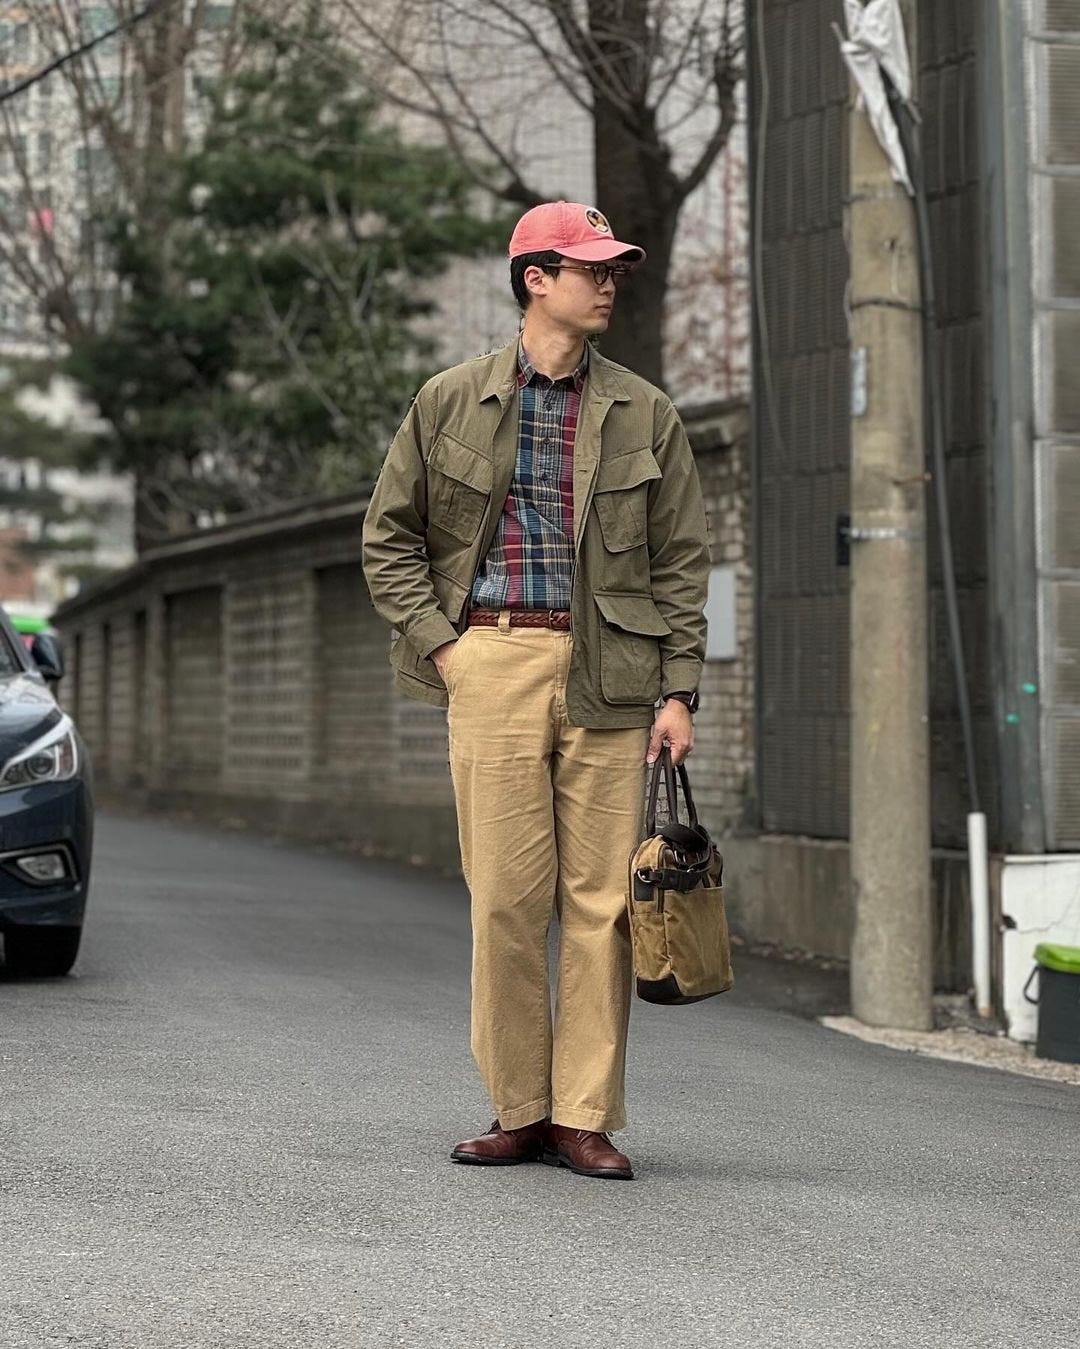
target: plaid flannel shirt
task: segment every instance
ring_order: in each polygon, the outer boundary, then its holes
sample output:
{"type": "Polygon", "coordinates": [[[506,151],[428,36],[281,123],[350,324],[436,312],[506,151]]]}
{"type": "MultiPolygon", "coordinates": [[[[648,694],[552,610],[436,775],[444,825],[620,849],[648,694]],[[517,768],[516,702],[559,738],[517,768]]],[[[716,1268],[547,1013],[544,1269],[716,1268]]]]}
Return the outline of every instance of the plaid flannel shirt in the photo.
{"type": "Polygon", "coordinates": [[[515,472],[488,555],[474,582],[471,598],[473,607],[569,610],[574,553],[573,500],[573,457],[581,394],[588,371],[588,344],[576,370],[568,377],[553,382],[533,368],[523,346],[519,343],[517,380],[519,393],[518,445],[515,472]]]}

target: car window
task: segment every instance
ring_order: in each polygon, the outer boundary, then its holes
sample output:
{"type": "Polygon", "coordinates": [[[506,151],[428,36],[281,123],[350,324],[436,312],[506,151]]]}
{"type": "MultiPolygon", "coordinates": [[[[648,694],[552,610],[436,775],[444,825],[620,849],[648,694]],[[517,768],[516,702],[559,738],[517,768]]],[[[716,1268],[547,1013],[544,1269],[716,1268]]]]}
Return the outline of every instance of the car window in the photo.
{"type": "Polygon", "coordinates": [[[0,624],[0,676],[22,672],[25,668],[18,656],[12,644],[12,639],[5,625],[0,624]]]}

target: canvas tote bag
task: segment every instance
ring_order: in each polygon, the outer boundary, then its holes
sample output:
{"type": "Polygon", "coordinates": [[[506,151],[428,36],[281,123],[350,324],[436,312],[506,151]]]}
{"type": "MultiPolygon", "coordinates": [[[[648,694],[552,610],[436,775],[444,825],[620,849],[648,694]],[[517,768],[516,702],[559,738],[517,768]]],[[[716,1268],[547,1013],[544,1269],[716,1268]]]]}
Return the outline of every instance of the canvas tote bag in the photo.
{"type": "Polygon", "coordinates": [[[723,861],[704,827],[698,822],[685,766],[679,764],[677,770],[689,820],[687,825],[678,821],[676,770],[666,746],[653,766],[648,793],[645,837],[630,857],[627,899],[633,946],[633,959],[637,995],[645,1001],[669,1005],[691,1003],[729,990],[734,982],[730,959],[730,942],[721,887],[723,861]],[[661,780],[666,788],[669,821],[657,828],[657,806],[661,780]]]}

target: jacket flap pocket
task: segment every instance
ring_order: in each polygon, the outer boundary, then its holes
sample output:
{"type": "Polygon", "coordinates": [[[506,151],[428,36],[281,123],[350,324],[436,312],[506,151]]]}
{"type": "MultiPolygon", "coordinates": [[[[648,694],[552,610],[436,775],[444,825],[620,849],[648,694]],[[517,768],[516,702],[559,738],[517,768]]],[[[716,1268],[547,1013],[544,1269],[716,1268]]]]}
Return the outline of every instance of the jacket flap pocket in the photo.
{"type": "Polygon", "coordinates": [[[600,459],[594,491],[598,493],[631,489],[643,483],[662,477],[661,470],[650,449],[644,447],[607,459],[600,459]]]}
{"type": "Polygon", "coordinates": [[[595,601],[604,619],[610,626],[636,634],[658,637],[668,636],[672,630],[663,618],[651,597],[643,594],[620,592],[594,592],[595,601]]]}
{"type": "Polygon", "coordinates": [[[490,492],[492,485],[493,472],[492,461],[479,452],[443,432],[437,439],[429,455],[428,468],[436,470],[446,476],[482,492],[490,492]]]}
{"type": "Polygon", "coordinates": [[[442,681],[433,662],[428,658],[422,656],[407,638],[399,634],[392,642],[390,657],[392,667],[407,677],[413,678],[437,688],[442,686],[442,681]]]}

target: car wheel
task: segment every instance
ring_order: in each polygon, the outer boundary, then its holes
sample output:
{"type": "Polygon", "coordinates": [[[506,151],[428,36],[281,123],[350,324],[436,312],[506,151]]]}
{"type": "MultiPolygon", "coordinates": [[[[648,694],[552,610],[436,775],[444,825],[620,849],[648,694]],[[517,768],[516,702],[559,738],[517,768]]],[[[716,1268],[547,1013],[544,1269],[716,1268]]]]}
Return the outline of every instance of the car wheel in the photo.
{"type": "Polygon", "coordinates": [[[25,976],[63,976],[69,973],[77,957],[82,927],[28,926],[8,927],[4,934],[5,965],[9,974],[25,976]]]}

